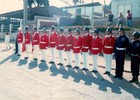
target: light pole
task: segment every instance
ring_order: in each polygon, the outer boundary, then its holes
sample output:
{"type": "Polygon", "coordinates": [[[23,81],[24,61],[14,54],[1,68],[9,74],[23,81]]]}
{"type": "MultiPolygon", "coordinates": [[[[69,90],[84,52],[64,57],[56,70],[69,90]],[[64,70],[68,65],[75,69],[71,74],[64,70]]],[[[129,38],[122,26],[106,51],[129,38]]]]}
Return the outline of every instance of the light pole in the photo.
{"type": "Polygon", "coordinates": [[[23,5],[24,3],[23,8],[24,6],[23,11],[23,24],[22,29],[25,34],[25,29],[24,29],[27,24],[28,20],[28,0],[24,0],[24,1],[23,5]]]}
{"type": "MultiPolygon", "coordinates": [[[[91,27],[93,28],[94,15],[94,6],[93,4],[92,8],[91,21],[91,27]]],[[[94,3],[94,0],[92,0],[92,3],[94,3]]]]}

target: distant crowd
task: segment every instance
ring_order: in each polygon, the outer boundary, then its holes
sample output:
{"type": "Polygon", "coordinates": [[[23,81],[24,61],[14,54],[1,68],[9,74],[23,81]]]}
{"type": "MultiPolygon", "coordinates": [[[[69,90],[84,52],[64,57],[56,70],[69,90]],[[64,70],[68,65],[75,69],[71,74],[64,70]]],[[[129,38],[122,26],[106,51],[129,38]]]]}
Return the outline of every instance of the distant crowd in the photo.
{"type": "MultiPolygon", "coordinates": [[[[132,27],[132,14],[129,9],[127,12],[127,17],[125,18],[123,14],[121,13],[123,12],[119,13],[118,18],[117,27],[121,26],[121,27],[125,26],[125,20],[127,24],[126,25],[126,26],[131,27],[132,27]]],[[[113,25],[113,21],[114,15],[113,16],[112,11],[110,11],[108,15],[108,26],[112,26],[113,25]]]]}

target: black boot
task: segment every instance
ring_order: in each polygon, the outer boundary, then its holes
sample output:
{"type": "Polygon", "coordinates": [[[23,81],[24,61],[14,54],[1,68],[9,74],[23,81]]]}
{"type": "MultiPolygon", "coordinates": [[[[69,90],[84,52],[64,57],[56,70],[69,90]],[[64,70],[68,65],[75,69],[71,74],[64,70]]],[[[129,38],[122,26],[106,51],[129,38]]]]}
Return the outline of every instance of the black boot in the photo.
{"type": "Polygon", "coordinates": [[[138,84],[139,83],[138,78],[137,76],[135,79],[135,83],[138,84]]]}

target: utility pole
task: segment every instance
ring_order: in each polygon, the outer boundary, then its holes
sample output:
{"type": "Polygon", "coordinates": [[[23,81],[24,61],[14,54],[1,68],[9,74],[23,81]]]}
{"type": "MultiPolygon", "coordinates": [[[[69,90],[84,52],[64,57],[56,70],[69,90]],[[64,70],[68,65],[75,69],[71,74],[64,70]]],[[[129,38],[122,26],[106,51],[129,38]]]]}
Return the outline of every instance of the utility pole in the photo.
{"type": "Polygon", "coordinates": [[[28,19],[28,0],[24,0],[24,1],[23,5],[24,3],[23,8],[24,6],[23,11],[23,24],[22,29],[25,34],[25,26],[27,25],[28,19]]]}
{"type": "Polygon", "coordinates": [[[104,11],[104,18],[105,16],[105,10],[106,4],[106,0],[104,0],[104,9],[103,7],[104,11]]]}
{"type": "MultiPolygon", "coordinates": [[[[94,6],[93,4],[92,8],[91,21],[91,27],[93,28],[94,15],[94,6]]],[[[94,3],[94,0],[92,0],[92,3],[94,3]]]]}

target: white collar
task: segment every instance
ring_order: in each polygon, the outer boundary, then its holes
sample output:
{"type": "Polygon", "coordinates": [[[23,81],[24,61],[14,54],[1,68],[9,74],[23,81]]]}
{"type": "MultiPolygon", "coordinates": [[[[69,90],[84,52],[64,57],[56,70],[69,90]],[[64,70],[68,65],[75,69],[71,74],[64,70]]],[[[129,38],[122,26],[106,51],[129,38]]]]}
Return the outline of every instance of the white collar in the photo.
{"type": "Polygon", "coordinates": [[[111,34],[106,36],[109,38],[110,36],[111,38],[111,34]]]}

